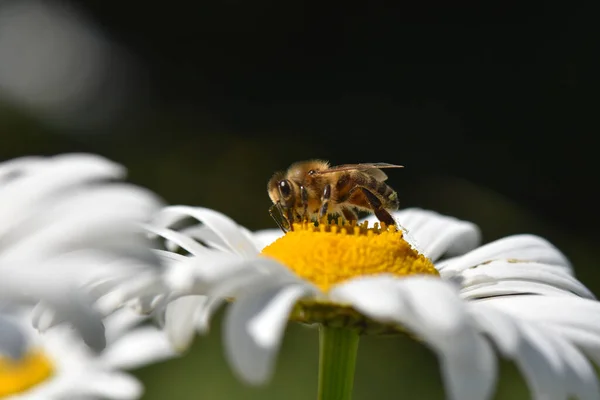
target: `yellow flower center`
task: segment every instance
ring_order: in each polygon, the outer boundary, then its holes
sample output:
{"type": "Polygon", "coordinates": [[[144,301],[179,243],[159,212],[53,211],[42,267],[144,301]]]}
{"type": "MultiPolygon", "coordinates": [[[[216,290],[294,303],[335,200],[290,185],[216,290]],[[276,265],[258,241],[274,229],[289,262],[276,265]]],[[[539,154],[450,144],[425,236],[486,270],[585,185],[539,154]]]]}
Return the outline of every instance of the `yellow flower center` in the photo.
{"type": "Polygon", "coordinates": [[[0,398],[10,395],[21,393],[45,380],[53,374],[54,370],[51,361],[40,351],[31,351],[19,359],[15,360],[0,355],[0,398]]]}
{"type": "Polygon", "coordinates": [[[415,274],[428,274],[439,275],[431,261],[417,251],[403,238],[403,234],[393,226],[386,226],[375,223],[373,228],[368,228],[368,222],[358,225],[338,222],[337,224],[322,223],[317,226],[311,223],[295,223],[291,231],[262,250],[262,254],[276,259],[295,272],[298,276],[311,282],[325,292],[338,283],[361,276],[384,274],[403,276],[415,274]]]}

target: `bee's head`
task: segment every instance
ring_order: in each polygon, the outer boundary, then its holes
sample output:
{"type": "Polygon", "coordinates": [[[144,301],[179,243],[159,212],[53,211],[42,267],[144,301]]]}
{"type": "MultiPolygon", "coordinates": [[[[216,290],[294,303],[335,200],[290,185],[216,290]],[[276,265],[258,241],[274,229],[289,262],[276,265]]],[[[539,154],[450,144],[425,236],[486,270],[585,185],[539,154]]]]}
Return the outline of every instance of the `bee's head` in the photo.
{"type": "Polygon", "coordinates": [[[284,232],[288,231],[292,228],[291,223],[294,217],[294,210],[295,205],[300,204],[297,198],[300,194],[300,186],[292,180],[286,178],[284,173],[278,172],[270,180],[268,184],[268,194],[273,203],[273,205],[270,210],[271,215],[284,232]]]}
{"type": "Polygon", "coordinates": [[[297,204],[296,199],[300,192],[299,185],[291,180],[285,178],[285,176],[281,173],[276,173],[269,182],[268,187],[268,194],[274,204],[279,204],[284,209],[292,209],[297,204]]]}

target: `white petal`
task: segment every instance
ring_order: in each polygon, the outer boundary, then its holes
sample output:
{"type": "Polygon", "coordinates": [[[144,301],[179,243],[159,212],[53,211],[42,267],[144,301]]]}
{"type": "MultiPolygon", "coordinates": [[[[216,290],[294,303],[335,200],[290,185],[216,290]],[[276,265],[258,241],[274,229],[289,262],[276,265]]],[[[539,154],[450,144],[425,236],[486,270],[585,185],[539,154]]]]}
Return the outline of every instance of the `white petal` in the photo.
{"type": "Polygon", "coordinates": [[[460,294],[461,298],[466,299],[473,300],[499,296],[526,294],[533,294],[551,296],[578,296],[572,292],[559,289],[550,285],[531,282],[508,280],[485,283],[471,285],[466,288],[461,290],[460,294]]]}
{"type": "Polygon", "coordinates": [[[22,356],[27,346],[27,342],[24,331],[14,322],[10,319],[0,314],[0,356],[7,356],[13,358],[18,358],[22,356]]]}
{"type": "Polygon", "coordinates": [[[547,339],[541,330],[535,328],[529,324],[521,324],[519,328],[523,337],[516,361],[517,365],[525,376],[527,382],[533,394],[534,399],[555,400],[563,400],[567,398],[564,375],[564,365],[552,343],[547,339]]]}
{"type": "Polygon", "coordinates": [[[89,373],[88,379],[82,379],[78,392],[84,395],[98,396],[98,397],[117,400],[132,400],[140,398],[143,392],[143,388],[140,382],[132,376],[128,374],[117,372],[98,372],[89,373]]]}
{"type": "MultiPolygon", "coordinates": [[[[126,303],[133,311],[144,316],[148,316],[153,315],[155,319],[159,320],[160,316],[157,310],[162,310],[166,307],[167,295],[165,294],[159,294],[155,295],[151,294],[147,294],[133,299],[126,303]]],[[[164,326],[164,318],[162,322],[164,326]]]]}
{"type": "Polygon", "coordinates": [[[388,323],[390,318],[419,336],[438,353],[445,383],[451,399],[464,400],[471,399],[476,400],[489,398],[495,385],[496,371],[495,357],[488,342],[479,335],[473,328],[465,307],[453,286],[439,279],[426,277],[412,277],[401,279],[387,279],[394,284],[383,283],[384,277],[354,279],[330,291],[333,299],[351,305],[371,318],[388,323]]]}
{"type": "Polygon", "coordinates": [[[101,277],[95,276],[86,283],[81,285],[81,289],[89,295],[93,299],[97,299],[103,296],[107,293],[110,292],[120,285],[122,281],[122,276],[110,274],[105,274],[110,276],[101,277]]]}
{"type": "Polygon", "coordinates": [[[68,283],[64,284],[61,275],[32,275],[25,267],[23,271],[11,269],[3,272],[3,277],[0,281],[0,292],[7,298],[30,292],[35,293],[41,298],[60,316],[56,318],[60,321],[68,321],[77,329],[88,346],[98,351],[104,349],[106,342],[104,334],[104,327],[101,320],[102,317],[91,304],[90,299],[86,297],[79,291],[73,289],[68,283]]]}
{"type": "Polygon", "coordinates": [[[548,334],[548,338],[552,340],[565,361],[566,377],[568,384],[568,390],[569,394],[581,400],[592,399],[600,399],[600,392],[595,371],[589,362],[574,345],[569,342],[558,335],[554,335],[548,334]]]}
{"type": "Polygon", "coordinates": [[[516,326],[516,322],[508,315],[493,308],[488,307],[485,303],[474,302],[468,304],[468,310],[477,325],[479,330],[483,332],[489,336],[493,342],[495,342],[502,354],[507,357],[512,358],[518,355],[518,351],[521,339],[521,335],[516,326]]]}
{"type": "MultiPolygon", "coordinates": [[[[597,362],[600,362],[600,303],[591,300],[573,297],[521,296],[511,296],[483,300],[482,303],[500,310],[522,320],[521,325],[534,323],[540,328],[534,333],[529,334],[528,339],[535,346],[533,358],[541,358],[541,362],[547,362],[550,357],[544,350],[548,345],[539,345],[540,337],[545,335],[549,337],[546,341],[554,341],[554,348],[561,337],[581,347],[583,351],[597,362]]],[[[554,374],[561,373],[565,375],[564,379],[569,378],[573,381],[573,374],[578,374],[575,378],[583,381],[578,383],[571,383],[569,387],[585,391],[586,397],[597,386],[597,382],[590,379],[586,371],[586,367],[576,354],[571,351],[562,357],[571,357],[563,361],[563,371],[555,369],[545,371],[538,365],[529,366],[529,380],[533,380],[537,390],[552,393],[557,391],[548,380],[555,382],[559,378],[553,377],[548,378],[536,376],[540,374],[554,374]]],[[[564,350],[568,342],[557,345],[564,350]]],[[[526,358],[526,351],[522,350],[521,354],[526,358]]],[[[591,398],[600,398],[598,394],[591,398]]],[[[565,354],[565,350],[559,353],[565,354]]],[[[525,362],[530,360],[521,360],[525,362]]]]}
{"type": "Polygon", "coordinates": [[[550,329],[545,325],[516,318],[492,306],[489,301],[469,303],[469,311],[474,318],[479,328],[497,344],[500,350],[507,358],[515,360],[524,375],[535,399],[553,399],[562,400],[567,398],[567,394],[578,396],[582,399],[598,399],[600,395],[595,375],[589,363],[577,349],[556,330],[550,329]]]}
{"type": "Polygon", "coordinates": [[[207,296],[219,298],[237,298],[255,291],[257,286],[271,284],[279,284],[276,276],[262,276],[255,271],[246,269],[235,275],[214,285],[207,293],[207,296]]]}
{"type": "Polygon", "coordinates": [[[44,332],[57,324],[65,322],[64,319],[60,319],[55,310],[48,306],[45,302],[42,301],[36,304],[32,310],[32,326],[41,332],[44,332]]]}
{"type": "Polygon", "coordinates": [[[466,316],[464,308],[464,304],[459,298],[453,286],[436,278],[425,276],[418,276],[403,279],[398,281],[398,286],[402,293],[409,308],[420,323],[434,328],[431,333],[436,335],[436,332],[450,333],[458,330],[462,330],[466,321],[466,316]],[[411,307],[419,307],[412,310],[411,307]]]}
{"type": "Polygon", "coordinates": [[[127,308],[123,308],[111,314],[105,318],[105,325],[107,342],[109,347],[123,336],[129,333],[131,329],[132,329],[147,319],[147,317],[134,312],[127,308]]]}
{"type": "Polygon", "coordinates": [[[24,253],[32,257],[46,258],[54,253],[84,248],[101,249],[109,248],[122,250],[126,253],[141,248],[145,249],[149,247],[142,236],[138,234],[138,222],[151,214],[158,204],[146,191],[129,186],[113,185],[109,187],[87,188],[76,192],[70,193],[69,197],[57,205],[48,205],[25,224],[21,226],[20,230],[10,235],[10,246],[3,251],[1,256],[4,263],[19,262],[24,253]],[[33,254],[31,249],[36,249],[33,254]]]}
{"type": "MultiPolygon", "coordinates": [[[[184,228],[180,230],[181,233],[201,242],[210,249],[227,252],[232,252],[232,249],[224,242],[222,238],[209,227],[201,223],[200,224],[184,228]]],[[[239,225],[238,228],[243,235],[251,242],[253,242],[252,236],[247,229],[239,225]]]]}
{"type": "Polygon", "coordinates": [[[177,263],[182,261],[186,261],[189,257],[187,256],[169,251],[157,249],[152,249],[153,252],[164,262],[173,262],[177,263]]]}
{"type": "Polygon", "coordinates": [[[489,398],[495,385],[496,373],[496,360],[489,343],[484,339],[473,329],[464,304],[459,298],[451,285],[445,284],[438,279],[426,277],[411,278],[401,280],[399,287],[405,294],[408,306],[405,313],[402,317],[404,323],[425,339],[440,355],[443,375],[452,399],[480,399],[489,398]]]}
{"type": "Polygon", "coordinates": [[[450,393],[450,398],[455,400],[470,399],[490,399],[496,383],[496,360],[491,347],[486,340],[474,332],[469,332],[457,337],[450,347],[437,351],[441,353],[442,371],[445,383],[450,393]]]}
{"type": "Polygon", "coordinates": [[[415,208],[404,210],[394,213],[394,217],[415,241],[414,245],[425,255],[434,261],[438,260],[441,256],[451,256],[463,254],[477,247],[481,241],[481,234],[479,228],[472,223],[459,220],[455,218],[443,215],[430,211],[415,208]]]}
{"type": "Polygon", "coordinates": [[[125,280],[101,297],[96,300],[96,307],[106,315],[113,312],[121,307],[126,303],[133,299],[140,298],[153,298],[156,294],[160,293],[165,289],[161,280],[155,275],[151,273],[140,273],[136,279],[129,278],[125,280]]]}
{"type": "Polygon", "coordinates": [[[254,232],[252,238],[255,244],[260,251],[265,247],[284,235],[284,233],[279,229],[264,229],[266,230],[261,230],[254,232]]]}
{"type": "Polygon", "coordinates": [[[257,250],[253,243],[241,232],[239,226],[232,220],[223,214],[206,208],[182,206],[173,206],[163,209],[155,221],[156,226],[166,227],[179,220],[186,217],[193,217],[208,227],[234,252],[243,256],[253,256],[257,254],[257,250]]]}
{"type": "Polygon", "coordinates": [[[214,314],[218,309],[225,301],[223,298],[217,297],[210,297],[207,301],[201,308],[197,309],[196,313],[194,317],[194,322],[197,332],[201,334],[205,334],[208,333],[210,325],[210,320],[214,314]]]}
{"type": "Polygon", "coordinates": [[[502,260],[495,261],[464,270],[460,276],[463,278],[461,282],[463,288],[467,289],[471,286],[486,283],[495,283],[507,280],[513,281],[534,282],[550,285],[556,288],[571,292],[583,297],[594,298],[594,295],[580,282],[571,275],[566,272],[563,268],[535,262],[510,262],[502,260]]]}
{"type": "Polygon", "coordinates": [[[239,298],[230,308],[226,315],[224,330],[224,338],[227,357],[235,372],[246,382],[257,385],[264,383],[271,377],[274,363],[291,310],[298,299],[306,293],[306,289],[300,285],[295,286],[263,288],[239,298]]]}
{"type": "Polygon", "coordinates": [[[591,359],[597,364],[600,365],[600,334],[597,332],[593,332],[580,328],[569,326],[563,326],[543,324],[546,329],[553,332],[571,342],[579,348],[591,359]]]}
{"type": "Polygon", "coordinates": [[[129,333],[116,341],[102,353],[101,358],[104,363],[111,368],[122,369],[131,369],[166,360],[175,356],[176,352],[172,347],[164,333],[151,326],[139,328],[129,333]]]}
{"type": "MultiPolygon", "coordinates": [[[[165,285],[173,292],[184,294],[192,294],[196,285],[198,285],[199,278],[197,277],[198,269],[202,268],[202,264],[196,262],[196,257],[190,257],[182,260],[170,259],[164,258],[169,252],[166,252],[159,255],[166,267],[164,278],[165,285]]],[[[224,257],[220,257],[215,254],[216,258],[209,257],[207,261],[211,265],[217,266],[221,263],[218,261],[224,257]]],[[[204,291],[204,288],[199,289],[204,291]]]]}
{"type": "Polygon", "coordinates": [[[299,285],[297,286],[289,286],[279,292],[270,302],[267,306],[250,320],[248,322],[248,332],[253,338],[257,345],[263,348],[271,348],[279,345],[286,324],[281,324],[281,315],[289,315],[290,310],[299,298],[308,293],[306,288],[299,285]]]}
{"type": "MultiPolygon", "coordinates": [[[[463,254],[477,247],[481,240],[480,230],[476,225],[434,212],[417,208],[410,208],[395,212],[393,216],[402,229],[405,239],[419,251],[435,261],[443,255],[448,256],[463,254]]],[[[371,223],[379,221],[374,215],[365,219],[371,223]]]]}
{"type": "Polygon", "coordinates": [[[456,257],[450,260],[439,262],[436,266],[439,270],[447,273],[446,269],[455,272],[460,272],[472,267],[494,260],[515,260],[536,262],[546,264],[561,266],[567,271],[570,271],[570,263],[562,253],[547,241],[540,237],[525,234],[506,237],[487,244],[476,249],[460,257],[456,257]]]}
{"type": "Polygon", "coordinates": [[[517,296],[507,296],[491,298],[476,301],[485,302],[489,306],[498,309],[515,317],[531,321],[550,325],[583,329],[600,335],[600,302],[573,296],[563,297],[528,295],[521,295],[517,296]]]}
{"type": "Polygon", "coordinates": [[[104,349],[106,345],[106,341],[104,331],[104,327],[101,321],[101,315],[94,310],[92,306],[74,292],[72,295],[65,295],[64,303],[57,302],[53,303],[62,314],[65,315],[65,319],[77,329],[85,343],[93,349],[97,351],[104,349]]]}
{"type": "Polygon", "coordinates": [[[47,158],[35,156],[26,156],[7,160],[0,163],[0,180],[5,187],[10,181],[17,179],[24,174],[27,174],[40,169],[44,164],[48,162],[47,158]]]}
{"type": "Polygon", "coordinates": [[[424,321],[413,326],[413,321],[409,321],[410,327],[420,328],[423,324],[432,326],[431,334],[456,330],[460,330],[465,320],[464,310],[458,295],[450,284],[437,278],[421,277],[396,278],[391,276],[375,276],[354,279],[343,283],[333,288],[330,292],[330,297],[333,301],[351,305],[366,315],[381,322],[396,322],[406,324],[404,315],[412,315],[410,309],[414,304],[417,309],[413,310],[414,317],[424,321]]]}
{"type": "Polygon", "coordinates": [[[200,258],[192,257],[186,262],[176,266],[171,272],[173,276],[167,279],[175,285],[187,283],[187,287],[181,286],[182,292],[190,294],[206,294],[219,297],[235,297],[248,290],[253,290],[252,284],[267,281],[285,283],[297,283],[301,280],[288,269],[272,258],[264,257],[255,257],[243,259],[236,255],[225,253],[215,252],[208,257],[204,256],[200,258]],[[194,278],[189,279],[190,275],[194,278]]]}
{"type": "Polygon", "coordinates": [[[233,278],[243,276],[250,274],[258,274],[260,272],[250,267],[250,263],[246,260],[241,259],[238,255],[214,251],[201,257],[189,257],[184,261],[172,263],[166,272],[165,281],[172,290],[184,294],[206,294],[207,290],[214,287],[218,282],[225,282],[233,278]]]}
{"type": "Polygon", "coordinates": [[[96,155],[86,154],[68,154],[52,158],[43,163],[43,168],[35,168],[31,173],[25,174],[5,185],[0,200],[0,218],[3,222],[0,228],[0,236],[14,228],[24,217],[29,215],[28,209],[36,202],[46,197],[60,195],[64,189],[100,179],[116,178],[124,176],[124,169],[120,166],[96,155]]]}
{"type": "Polygon", "coordinates": [[[176,350],[181,352],[187,349],[191,344],[196,333],[194,317],[198,309],[204,305],[209,299],[205,296],[183,296],[172,301],[166,306],[165,325],[165,329],[171,342],[176,350]]]}
{"type": "Polygon", "coordinates": [[[169,229],[151,226],[152,225],[144,225],[145,229],[152,233],[162,237],[167,240],[167,244],[174,244],[175,246],[168,246],[168,250],[171,252],[177,251],[177,246],[186,251],[195,256],[206,254],[211,251],[190,237],[185,235],[182,233],[169,229]]]}
{"type": "Polygon", "coordinates": [[[404,298],[398,290],[396,281],[390,274],[370,277],[353,279],[333,287],[329,292],[329,299],[337,304],[351,305],[360,312],[379,322],[386,323],[398,323],[398,317],[405,306],[404,298]]]}

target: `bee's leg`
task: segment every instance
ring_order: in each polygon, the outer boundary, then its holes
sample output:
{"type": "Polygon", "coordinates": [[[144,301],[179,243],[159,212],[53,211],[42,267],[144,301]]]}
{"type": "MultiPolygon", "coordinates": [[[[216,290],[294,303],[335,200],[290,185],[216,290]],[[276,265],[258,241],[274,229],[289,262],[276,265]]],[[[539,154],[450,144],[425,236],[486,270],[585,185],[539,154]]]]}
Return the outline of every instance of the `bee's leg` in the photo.
{"type": "Polygon", "coordinates": [[[293,224],[295,221],[294,215],[292,209],[288,208],[289,209],[286,209],[285,217],[287,220],[289,226],[289,230],[291,231],[295,230],[293,228],[293,224]]]}
{"type": "Polygon", "coordinates": [[[303,221],[308,221],[308,193],[306,189],[302,184],[300,187],[302,206],[303,204],[303,215],[302,217],[303,221]]]}
{"type": "Polygon", "coordinates": [[[328,205],[329,201],[331,197],[331,185],[327,184],[324,189],[321,200],[321,206],[319,212],[319,220],[320,220],[327,215],[328,205]]]}
{"type": "Polygon", "coordinates": [[[353,221],[357,221],[358,219],[358,217],[356,213],[352,210],[349,208],[346,207],[342,208],[342,213],[344,217],[349,223],[353,221]]]}
{"type": "Polygon", "coordinates": [[[367,200],[371,206],[376,217],[382,222],[389,226],[395,226],[396,224],[392,216],[388,211],[383,208],[382,203],[378,197],[369,190],[363,187],[360,187],[367,200]]]}

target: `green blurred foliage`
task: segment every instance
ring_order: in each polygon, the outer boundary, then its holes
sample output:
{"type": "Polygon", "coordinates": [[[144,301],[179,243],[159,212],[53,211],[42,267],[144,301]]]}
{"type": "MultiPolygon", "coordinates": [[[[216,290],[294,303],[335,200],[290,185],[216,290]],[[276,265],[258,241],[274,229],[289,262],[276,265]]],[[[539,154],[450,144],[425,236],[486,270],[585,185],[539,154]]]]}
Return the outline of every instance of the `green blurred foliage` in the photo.
{"type": "MultiPolygon", "coordinates": [[[[226,363],[221,345],[221,314],[215,319],[211,333],[195,341],[190,351],[181,358],[141,369],[138,374],[145,384],[147,392],[145,399],[172,399],[190,400],[199,398],[209,400],[234,399],[278,399],[301,400],[315,398],[317,389],[318,330],[294,324],[288,327],[278,358],[276,372],[271,382],[263,387],[249,387],[240,382],[233,374],[226,363]]],[[[383,400],[406,399],[445,399],[437,361],[434,354],[426,347],[405,335],[384,337],[361,337],[354,391],[356,400],[379,399],[383,400]]],[[[511,363],[501,360],[497,399],[528,399],[528,390],[519,373],[511,363]]]]}

